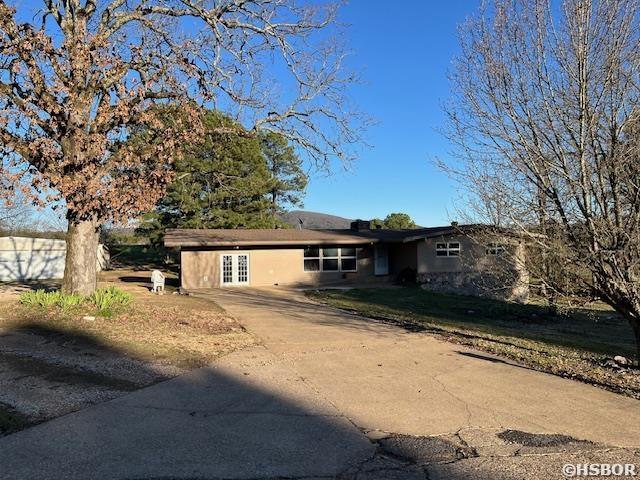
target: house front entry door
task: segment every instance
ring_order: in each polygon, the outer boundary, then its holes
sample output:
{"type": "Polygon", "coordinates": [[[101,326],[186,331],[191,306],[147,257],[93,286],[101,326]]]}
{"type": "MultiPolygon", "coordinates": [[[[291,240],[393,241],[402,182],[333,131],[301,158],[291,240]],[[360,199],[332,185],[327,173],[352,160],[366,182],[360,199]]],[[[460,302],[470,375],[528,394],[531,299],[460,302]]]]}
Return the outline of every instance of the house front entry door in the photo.
{"type": "Polygon", "coordinates": [[[389,275],[388,247],[385,245],[380,245],[374,247],[374,272],[376,276],[389,275]]]}
{"type": "Polygon", "coordinates": [[[222,286],[234,286],[249,285],[249,254],[223,254],[221,257],[221,270],[220,277],[222,286]]]}

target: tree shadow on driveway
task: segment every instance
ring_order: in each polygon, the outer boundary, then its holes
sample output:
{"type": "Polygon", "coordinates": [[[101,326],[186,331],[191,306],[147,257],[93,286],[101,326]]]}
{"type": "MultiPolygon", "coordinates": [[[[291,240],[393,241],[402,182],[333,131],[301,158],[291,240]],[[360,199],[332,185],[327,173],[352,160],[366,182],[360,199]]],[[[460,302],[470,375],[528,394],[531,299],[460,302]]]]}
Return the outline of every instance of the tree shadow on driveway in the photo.
{"type": "MultiPolygon", "coordinates": [[[[0,479],[114,479],[275,479],[279,478],[398,479],[426,478],[426,470],[442,474],[429,477],[456,480],[467,478],[522,478],[524,472],[531,471],[530,459],[505,459],[481,458],[471,449],[469,455],[449,463],[424,465],[412,458],[397,458],[382,447],[382,442],[369,440],[356,426],[296,373],[260,345],[225,357],[212,365],[131,393],[120,392],[118,398],[74,412],[0,439],[0,479]]],[[[51,344],[70,347],[82,356],[90,346],[94,350],[105,349],[104,355],[127,356],[124,352],[110,350],[91,339],[75,339],[52,329],[48,339],[51,344]]],[[[442,442],[420,440],[420,444],[441,450],[442,442]]],[[[547,470],[560,473],[557,454],[547,470]]],[[[95,367],[88,355],[86,364],[80,363],[75,367],[89,369],[95,367]]],[[[109,358],[98,356],[96,362],[110,362],[109,358]]],[[[91,388],[85,382],[83,389],[91,388]]]]}
{"type": "MultiPolygon", "coordinates": [[[[267,368],[257,372],[252,366],[211,367],[199,369],[182,376],[127,394],[136,385],[129,370],[149,368],[144,375],[158,379],[156,371],[139,361],[96,342],[92,339],[50,329],[45,332],[32,332],[34,342],[49,343],[57,347],[47,352],[52,358],[37,354],[33,357],[21,356],[17,343],[28,341],[23,338],[14,342],[11,363],[15,383],[20,377],[40,385],[30,396],[24,390],[16,395],[35,406],[47,396],[66,396],[69,401],[79,395],[87,395],[87,400],[76,405],[74,410],[104,400],[109,400],[0,438],[0,478],[23,479],[240,478],[325,476],[330,478],[354,469],[373,455],[374,447],[351,423],[289,372],[267,368]],[[109,364],[109,373],[94,371],[100,361],[109,364]],[[87,359],[86,363],[77,362],[83,357],[87,359]]],[[[266,359],[258,358],[257,369],[264,365],[266,359]]],[[[265,355],[259,348],[256,355],[265,355]]]]}

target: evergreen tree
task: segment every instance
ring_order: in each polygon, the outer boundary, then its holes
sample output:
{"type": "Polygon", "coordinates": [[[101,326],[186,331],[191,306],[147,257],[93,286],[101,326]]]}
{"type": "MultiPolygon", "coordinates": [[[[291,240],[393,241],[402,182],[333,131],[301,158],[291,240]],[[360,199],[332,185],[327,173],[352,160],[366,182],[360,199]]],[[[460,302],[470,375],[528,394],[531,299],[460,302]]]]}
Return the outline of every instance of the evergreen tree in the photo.
{"type": "Polygon", "coordinates": [[[270,190],[268,194],[271,206],[271,211],[273,215],[289,207],[303,207],[302,197],[308,182],[308,178],[302,168],[302,161],[298,156],[294,149],[282,135],[272,132],[264,131],[260,135],[261,148],[271,175],[271,181],[270,190]]]}
{"type": "Polygon", "coordinates": [[[391,213],[386,216],[384,220],[378,219],[380,218],[375,218],[370,221],[371,228],[396,229],[412,229],[417,228],[417,225],[409,215],[405,213],[391,213]]]}
{"type": "Polygon", "coordinates": [[[221,113],[209,111],[203,114],[204,135],[200,142],[183,146],[185,154],[174,162],[174,180],[169,186],[165,195],[158,203],[154,212],[145,215],[139,231],[149,236],[153,243],[160,244],[165,228],[273,228],[279,224],[272,211],[270,195],[273,190],[273,178],[261,149],[261,140],[248,134],[243,127],[221,113]]]}

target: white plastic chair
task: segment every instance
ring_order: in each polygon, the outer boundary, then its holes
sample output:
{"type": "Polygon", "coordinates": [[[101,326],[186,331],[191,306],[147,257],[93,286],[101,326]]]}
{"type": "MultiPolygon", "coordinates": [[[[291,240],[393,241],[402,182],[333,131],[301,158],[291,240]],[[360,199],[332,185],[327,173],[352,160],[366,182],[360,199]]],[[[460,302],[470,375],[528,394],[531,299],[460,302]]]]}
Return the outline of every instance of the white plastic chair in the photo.
{"type": "Polygon", "coordinates": [[[160,293],[160,292],[164,293],[165,287],[165,276],[162,272],[158,270],[153,270],[151,276],[152,288],[152,292],[156,293],[160,293]]]}

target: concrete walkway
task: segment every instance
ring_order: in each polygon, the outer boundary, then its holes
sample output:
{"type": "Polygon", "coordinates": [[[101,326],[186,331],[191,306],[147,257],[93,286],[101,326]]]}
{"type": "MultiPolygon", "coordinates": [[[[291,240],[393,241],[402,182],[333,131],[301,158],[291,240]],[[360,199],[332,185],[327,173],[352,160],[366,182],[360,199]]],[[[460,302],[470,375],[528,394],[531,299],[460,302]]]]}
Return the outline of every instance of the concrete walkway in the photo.
{"type": "Polygon", "coordinates": [[[225,307],[263,341],[263,345],[229,355],[212,366],[0,439],[0,479],[118,479],[331,478],[357,479],[480,478],[562,478],[561,469],[564,463],[630,463],[640,468],[640,403],[596,388],[535,372],[468,349],[310,303],[300,294],[282,290],[230,289],[202,293],[225,307]]]}

